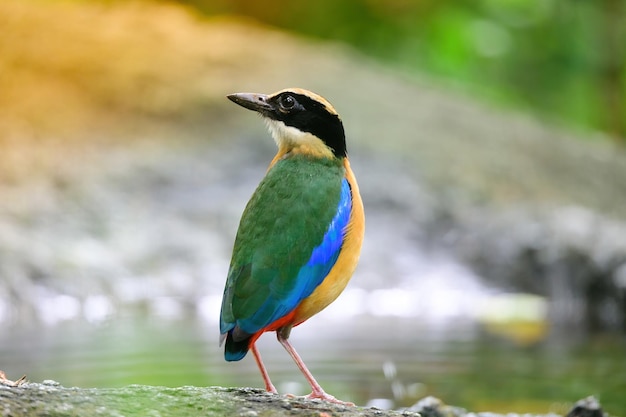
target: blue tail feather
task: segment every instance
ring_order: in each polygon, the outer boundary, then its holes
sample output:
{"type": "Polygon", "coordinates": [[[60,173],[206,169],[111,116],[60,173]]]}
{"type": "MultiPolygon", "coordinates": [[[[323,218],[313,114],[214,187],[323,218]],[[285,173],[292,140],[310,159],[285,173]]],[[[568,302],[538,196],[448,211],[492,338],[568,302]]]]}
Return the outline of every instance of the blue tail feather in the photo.
{"type": "Polygon", "coordinates": [[[232,330],[227,333],[226,338],[225,348],[224,355],[226,361],[239,361],[245,357],[249,349],[249,338],[237,341],[233,339],[232,330]]]}

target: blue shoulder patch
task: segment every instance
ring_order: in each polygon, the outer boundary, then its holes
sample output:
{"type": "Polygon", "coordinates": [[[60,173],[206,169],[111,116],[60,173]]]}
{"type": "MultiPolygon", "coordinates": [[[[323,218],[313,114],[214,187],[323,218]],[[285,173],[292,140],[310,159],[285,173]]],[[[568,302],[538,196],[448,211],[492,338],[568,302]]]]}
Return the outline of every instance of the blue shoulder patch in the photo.
{"type": "Polygon", "coordinates": [[[341,251],[345,229],[349,223],[352,206],[352,197],[349,182],[344,177],[342,184],[340,200],[335,214],[320,244],[313,250],[309,260],[298,272],[295,286],[286,294],[282,294],[281,298],[269,297],[253,316],[238,321],[237,325],[245,332],[253,334],[292,311],[301,301],[311,295],[315,289],[321,284],[334,265],[341,251]]]}

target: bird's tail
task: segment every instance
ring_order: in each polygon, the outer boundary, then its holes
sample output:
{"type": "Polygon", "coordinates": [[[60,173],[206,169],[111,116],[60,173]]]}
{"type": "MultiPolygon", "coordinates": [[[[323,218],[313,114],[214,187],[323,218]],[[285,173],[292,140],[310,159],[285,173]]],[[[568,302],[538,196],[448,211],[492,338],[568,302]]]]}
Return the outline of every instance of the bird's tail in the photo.
{"type": "Polygon", "coordinates": [[[225,349],[224,356],[226,361],[239,361],[245,357],[250,347],[250,336],[240,340],[236,340],[233,336],[233,330],[221,335],[220,342],[220,346],[225,338],[225,349]]]}

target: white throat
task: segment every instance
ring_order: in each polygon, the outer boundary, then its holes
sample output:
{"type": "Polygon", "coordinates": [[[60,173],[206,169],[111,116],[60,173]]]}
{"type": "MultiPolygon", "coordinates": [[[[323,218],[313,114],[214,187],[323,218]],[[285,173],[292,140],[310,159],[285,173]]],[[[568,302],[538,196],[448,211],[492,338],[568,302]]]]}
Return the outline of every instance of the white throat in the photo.
{"type": "Polygon", "coordinates": [[[293,127],[287,125],[283,122],[275,120],[269,118],[265,118],[265,121],[272,136],[279,147],[286,146],[292,147],[304,141],[311,140],[306,137],[311,136],[319,141],[319,139],[309,133],[305,132],[293,127]]]}
{"type": "Polygon", "coordinates": [[[289,152],[297,152],[329,158],[334,158],[332,150],[318,137],[308,132],[304,132],[294,127],[288,126],[283,122],[274,120],[269,118],[265,118],[266,123],[279,149],[289,152]]]}

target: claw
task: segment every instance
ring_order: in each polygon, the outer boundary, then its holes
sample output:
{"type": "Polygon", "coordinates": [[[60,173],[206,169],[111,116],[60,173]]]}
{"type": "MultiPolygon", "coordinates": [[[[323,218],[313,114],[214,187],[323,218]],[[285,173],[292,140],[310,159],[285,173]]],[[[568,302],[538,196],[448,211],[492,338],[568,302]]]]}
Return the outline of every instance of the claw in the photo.
{"type": "Polygon", "coordinates": [[[18,380],[14,381],[7,379],[5,374],[4,372],[0,370],[0,384],[12,387],[18,387],[24,383],[26,382],[26,375],[24,375],[20,378],[18,380]]]}
{"type": "Polygon", "coordinates": [[[321,399],[321,400],[333,403],[347,406],[351,407],[355,406],[355,404],[351,402],[347,402],[340,400],[339,400],[333,396],[323,391],[319,392],[313,391],[312,393],[304,397],[307,399],[321,399]]]}

